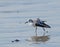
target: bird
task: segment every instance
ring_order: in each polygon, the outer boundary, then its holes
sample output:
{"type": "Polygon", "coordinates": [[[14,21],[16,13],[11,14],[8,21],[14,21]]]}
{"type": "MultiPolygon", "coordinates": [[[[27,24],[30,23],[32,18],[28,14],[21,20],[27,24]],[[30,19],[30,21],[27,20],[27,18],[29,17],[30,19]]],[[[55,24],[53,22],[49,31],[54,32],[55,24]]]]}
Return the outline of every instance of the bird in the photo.
{"type": "Polygon", "coordinates": [[[29,20],[25,22],[25,24],[28,23],[32,24],[33,27],[35,27],[35,32],[37,37],[37,27],[42,27],[43,31],[44,31],[43,36],[45,35],[45,28],[50,28],[52,27],[45,23],[47,21],[44,21],[38,18],[34,19],[33,21],[33,19],[29,19],[29,20]]]}

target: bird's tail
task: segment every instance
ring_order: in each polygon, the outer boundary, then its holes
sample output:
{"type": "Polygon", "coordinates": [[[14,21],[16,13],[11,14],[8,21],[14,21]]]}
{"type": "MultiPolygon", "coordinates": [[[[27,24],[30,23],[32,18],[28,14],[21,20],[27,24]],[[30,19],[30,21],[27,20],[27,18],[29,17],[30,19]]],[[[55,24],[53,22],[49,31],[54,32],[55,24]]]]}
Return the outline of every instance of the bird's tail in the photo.
{"type": "Polygon", "coordinates": [[[45,26],[46,28],[50,28],[52,27],[46,24],[45,26]]]}

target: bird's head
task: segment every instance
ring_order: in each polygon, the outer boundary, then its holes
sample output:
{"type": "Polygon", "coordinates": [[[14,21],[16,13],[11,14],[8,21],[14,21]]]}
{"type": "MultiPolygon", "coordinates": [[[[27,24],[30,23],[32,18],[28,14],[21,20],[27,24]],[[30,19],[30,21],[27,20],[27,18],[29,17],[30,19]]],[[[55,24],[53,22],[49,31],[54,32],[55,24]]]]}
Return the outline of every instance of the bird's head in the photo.
{"type": "Polygon", "coordinates": [[[30,19],[29,20],[25,22],[25,24],[28,23],[33,23],[33,21],[34,20],[30,19]]]}

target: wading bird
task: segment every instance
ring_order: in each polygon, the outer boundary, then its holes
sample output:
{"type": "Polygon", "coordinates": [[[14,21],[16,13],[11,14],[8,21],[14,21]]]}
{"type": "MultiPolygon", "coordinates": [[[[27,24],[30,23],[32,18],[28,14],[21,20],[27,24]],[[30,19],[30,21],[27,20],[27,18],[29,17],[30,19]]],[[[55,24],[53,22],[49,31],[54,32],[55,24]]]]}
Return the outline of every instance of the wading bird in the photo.
{"type": "Polygon", "coordinates": [[[42,35],[45,35],[45,28],[52,28],[44,22],[46,22],[47,21],[43,21],[38,18],[34,20],[33,19],[29,19],[29,20],[25,22],[25,24],[28,23],[33,24],[31,25],[35,27],[35,32],[37,37],[37,27],[42,27],[44,31],[44,34],[42,35]]]}

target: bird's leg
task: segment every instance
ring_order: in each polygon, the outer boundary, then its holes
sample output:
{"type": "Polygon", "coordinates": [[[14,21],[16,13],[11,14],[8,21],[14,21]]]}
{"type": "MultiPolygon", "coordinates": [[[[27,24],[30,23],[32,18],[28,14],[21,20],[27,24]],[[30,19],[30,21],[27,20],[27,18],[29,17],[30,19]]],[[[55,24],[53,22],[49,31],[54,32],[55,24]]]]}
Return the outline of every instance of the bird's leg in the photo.
{"type": "Polygon", "coordinates": [[[43,36],[45,36],[45,29],[43,27],[44,32],[43,36]]]}
{"type": "Polygon", "coordinates": [[[35,29],[36,37],[37,35],[37,26],[35,29]]]}

